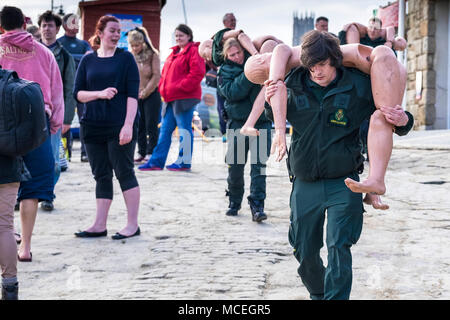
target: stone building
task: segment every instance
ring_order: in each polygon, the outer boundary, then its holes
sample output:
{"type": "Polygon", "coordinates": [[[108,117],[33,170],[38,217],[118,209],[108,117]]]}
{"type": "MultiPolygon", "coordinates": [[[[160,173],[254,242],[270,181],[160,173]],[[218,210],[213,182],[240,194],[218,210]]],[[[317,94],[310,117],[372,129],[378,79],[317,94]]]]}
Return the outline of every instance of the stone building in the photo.
{"type": "Polygon", "coordinates": [[[450,129],[450,95],[448,90],[450,83],[450,69],[449,65],[450,55],[450,43],[449,39],[450,29],[450,6],[448,0],[408,0],[406,8],[405,31],[408,44],[407,51],[407,68],[408,76],[406,98],[407,109],[415,116],[415,129],[421,130],[444,129],[450,129]]]}
{"type": "Polygon", "coordinates": [[[301,37],[307,32],[314,29],[314,14],[308,15],[306,12],[305,15],[301,14],[299,18],[298,13],[295,12],[293,16],[293,35],[292,46],[296,46],[300,44],[301,42],[301,37]]]}

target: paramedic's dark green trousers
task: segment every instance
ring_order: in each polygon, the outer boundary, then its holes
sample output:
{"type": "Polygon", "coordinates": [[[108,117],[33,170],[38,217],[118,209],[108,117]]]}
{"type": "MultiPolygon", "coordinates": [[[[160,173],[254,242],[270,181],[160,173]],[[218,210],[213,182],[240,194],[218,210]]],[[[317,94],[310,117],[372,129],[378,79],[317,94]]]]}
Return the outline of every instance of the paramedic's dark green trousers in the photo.
{"type": "Polygon", "coordinates": [[[256,123],[255,127],[260,131],[260,136],[256,137],[242,136],[239,132],[244,123],[233,120],[227,123],[227,152],[225,161],[228,165],[228,178],[227,178],[230,201],[241,204],[244,193],[244,176],[245,164],[247,163],[249,151],[251,155],[250,174],[251,179],[250,188],[250,196],[253,200],[264,201],[266,197],[266,163],[270,155],[271,141],[271,122],[256,123]]]}
{"type": "MultiPolygon", "coordinates": [[[[357,242],[361,233],[363,221],[363,215],[362,194],[353,192],[347,188],[344,182],[345,177],[334,179],[324,179],[313,182],[306,182],[295,178],[290,200],[291,212],[289,235],[289,241],[294,249],[294,255],[300,263],[298,272],[312,299],[349,299],[352,282],[352,260],[350,247],[357,242]],[[319,253],[323,243],[323,232],[325,215],[327,211],[326,240],[328,252],[328,265],[325,269],[319,253]]],[[[358,174],[352,174],[348,176],[359,182],[358,174]]]]}

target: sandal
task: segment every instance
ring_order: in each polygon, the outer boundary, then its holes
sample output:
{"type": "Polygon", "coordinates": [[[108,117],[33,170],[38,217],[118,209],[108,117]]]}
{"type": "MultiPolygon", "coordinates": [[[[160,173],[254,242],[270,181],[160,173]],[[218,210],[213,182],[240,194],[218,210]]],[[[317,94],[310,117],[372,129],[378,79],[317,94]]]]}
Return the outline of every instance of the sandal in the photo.
{"type": "Polygon", "coordinates": [[[19,233],[14,233],[15,239],[17,244],[20,244],[22,239],[21,236],[21,234],[19,233]]]}
{"type": "Polygon", "coordinates": [[[32,262],[32,254],[30,251],[30,258],[21,258],[19,257],[21,256],[17,255],[18,261],[23,262],[32,262]]]}

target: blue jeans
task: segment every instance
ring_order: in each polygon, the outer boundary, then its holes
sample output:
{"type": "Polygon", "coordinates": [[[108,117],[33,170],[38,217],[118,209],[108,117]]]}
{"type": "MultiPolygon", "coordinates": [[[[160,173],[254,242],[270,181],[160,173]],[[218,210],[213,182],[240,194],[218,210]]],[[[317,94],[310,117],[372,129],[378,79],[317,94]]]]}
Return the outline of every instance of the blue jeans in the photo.
{"type": "Polygon", "coordinates": [[[55,162],[55,167],[54,184],[55,186],[59,179],[61,171],[60,163],[60,159],[59,153],[61,141],[61,134],[62,130],[60,128],[55,134],[51,134],[51,146],[53,155],[55,162]]]}
{"type": "Polygon", "coordinates": [[[151,157],[148,162],[151,166],[164,167],[170,148],[172,138],[172,134],[176,127],[178,127],[180,139],[179,154],[175,163],[183,167],[190,168],[191,166],[193,142],[192,123],[193,113],[195,108],[194,107],[189,110],[176,115],[174,113],[173,108],[171,103],[168,103],[165,114],[163,118],[157,145],[154,149],[151,157]]]}

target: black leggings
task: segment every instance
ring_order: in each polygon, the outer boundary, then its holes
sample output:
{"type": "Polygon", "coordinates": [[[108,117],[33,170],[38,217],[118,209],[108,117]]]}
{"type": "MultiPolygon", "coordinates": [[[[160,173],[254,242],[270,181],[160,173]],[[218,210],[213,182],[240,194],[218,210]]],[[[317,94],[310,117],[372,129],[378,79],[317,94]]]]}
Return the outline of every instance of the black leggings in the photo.
{"type": "Polygon", "coordinates": [[[91,143],[85,142],[85,146],[92,172],[96,181],[96,199],[113,199],[113,184],[112,180],[114,171],[115,175],[119,182],[122,192],[138,186],[138,182],[135,175],[134,168],[133,157],[136,144],[136,140],[134,139],[129,143],[123,146],[119,145],[119,137],[100,143],[91,143]]]}
{"type": "Polygon", "coordinates": [[[161,110],[161,96],[157,88],[150,96],[143,100],[139,99],[138,103],[139,113],[140,113],[138,135],[138,152],[141,156],[145,156],[152,153],[157,143],[159,134],[158,124],[160,116],[161,110]]]}

